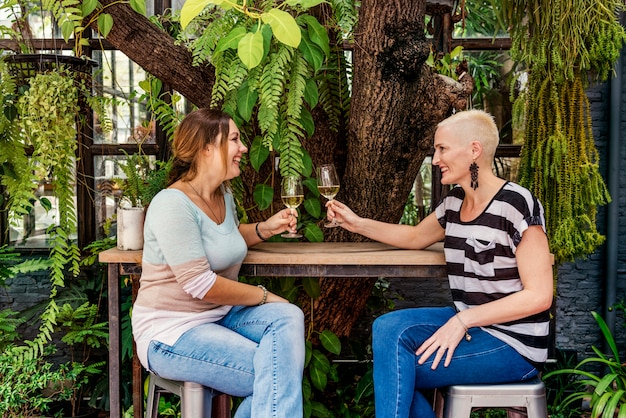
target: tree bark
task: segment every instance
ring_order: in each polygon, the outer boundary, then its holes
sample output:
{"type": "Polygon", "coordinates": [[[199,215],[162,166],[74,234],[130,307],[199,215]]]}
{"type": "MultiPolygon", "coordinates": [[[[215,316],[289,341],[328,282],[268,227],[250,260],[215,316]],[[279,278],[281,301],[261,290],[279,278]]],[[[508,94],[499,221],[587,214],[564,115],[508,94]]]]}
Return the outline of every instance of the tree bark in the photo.
{"type": "MultiPolygon", "coordinates": [[[[334,160],[342,176],[341,189],[337,198],[347,203],[359,215],[395,223],[401,218],[406,201],[423,160],[430,149],[436,124],[450,114],[453,108],[462,109],[473,87],[469,75],[460,83],[449,83],[433,73],[425,63],[431,46],[424,34],[425,0],[397,0],[390,2],[375,0],[362,0],[353,51],[353,81],[350,119],[344,132],[335,133],[328,128],[327,119],[321,110],[314,109],[316,134],[304,144],[316,165],[334,160]]],[[[213,69],[207,66],[193,67],[190,53],[183,47],[175,44],[172,38],[124,4],[118,4],[107,9],[113,16],[115,24],[107,40],[146,70],[166,82],[198,106],[208,106],[214,76],[213,69]]],[[[361,313],[376,279],[321,279],[322,295],[312,303],[303,299],[303,308],[318,330],[330,329],[339,336],[347,336],[361,313]]],[[[246,191],[251,197],[254,184],[269,175],[270,165],[266,164],[265,172],[258,174],[248,167],[243,174],[246,191]]],[[[351,234],[339,228],[326,231],[327,240],[338,241],[352,240],[361,241],[363,237],[351,234]]],[[[260,220],[268,214],[250,213],[250,220],[260,220]]],[[[103,0],[102,4],[112,4],[115,0],[103,0]]]]}
{"type": "MultiPolygon", "coordinates": [[[[463,108],[472,89],[470,76],[465,78],[466,84],[453,83],[449,85],[431,71],[425,62],[429,54],[431,43],[424,36],[424,1],[401,0],[390,2],[362,0],[354,46],[353,88],[349,126],[347,162],[338,199],[347,203],[359,215],[396,224],[401,218],[406,201],[424,158],[430,149],[436,124],[450,114],[453,108],[463,108]]],[[[340,336],[347,336],[361,313],[376,279],[322,279],[322,295],[313,304],[317,329],[330,329],[340,336]]],[[[361,241],[365,238],[337,229],[330,232],[332,240],[350,240],[361,241]]]]}

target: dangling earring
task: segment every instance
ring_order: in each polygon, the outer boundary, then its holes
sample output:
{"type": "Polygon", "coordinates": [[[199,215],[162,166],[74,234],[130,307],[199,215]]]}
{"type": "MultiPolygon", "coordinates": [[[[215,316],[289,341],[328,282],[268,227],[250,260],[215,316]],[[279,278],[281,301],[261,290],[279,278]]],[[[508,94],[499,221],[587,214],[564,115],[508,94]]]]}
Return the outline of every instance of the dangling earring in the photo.
{"type": "Polygon", "coordinates": [[[474,162],[472,162],[472,163],[469,168],[469,169],[471,176],[471,183],[470,185],[475,191],[478,187],[478,169],[479,169],[478,165],[474,162]]]}

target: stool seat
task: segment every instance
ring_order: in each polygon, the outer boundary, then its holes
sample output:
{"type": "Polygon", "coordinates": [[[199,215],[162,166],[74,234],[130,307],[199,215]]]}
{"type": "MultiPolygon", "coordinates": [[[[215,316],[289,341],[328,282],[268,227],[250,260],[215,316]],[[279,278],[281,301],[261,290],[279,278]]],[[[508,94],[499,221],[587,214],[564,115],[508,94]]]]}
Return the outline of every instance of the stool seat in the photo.
{"type": "Polygon", "coordinates": [[[444,418],[469,418],[472,408],[485,407],[493,407],[510,408],[521,407],[526,409],[527,418],[548,418],[545,386],[542,380],[538,377],[527,381],[503,384],[469,385],[455,385],[448,387],[444,407],[444,418]]]}
{"type": "Polygon", "coordinates": [[[148,388],[146,411],[146,418],[157,418],[160,394],[164,392],[172,393],[180,397],[181,401],[181,418],[230,418],[230,397],[215,390],[197,383],[168,380],[151,373],[150,372],[148,388]],[[219,402],[213,402],[213,397],[220,397],[219,402]]]}

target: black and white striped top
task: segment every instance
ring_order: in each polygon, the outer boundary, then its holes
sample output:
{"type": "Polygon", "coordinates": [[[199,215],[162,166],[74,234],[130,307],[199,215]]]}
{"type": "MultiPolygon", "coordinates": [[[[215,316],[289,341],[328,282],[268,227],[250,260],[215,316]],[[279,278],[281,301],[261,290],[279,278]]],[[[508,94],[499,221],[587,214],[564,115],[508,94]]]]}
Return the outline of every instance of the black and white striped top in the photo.
{"type": "MultiPolygon", "coordinates": [[[[498,192],[482,214],[470,222],[460,221],[460,210],[465,194],[462,188],[457,186],[451,190],[436,209],[436,215],[445,232],[444,249],[453,301],[459,311],[496,300],[521,290],[522,286],[515,256],[516,250],[524,232],[530,225],[541,225],[545,232],[545,220],[543,206],[528,190],[512,182],[507,182],[498,192]]],[[[511,322],[482,327],[487,332],[507,343],[534,365],[540,366],[546,361],[549,330],[549,310],[511,322]]]]}

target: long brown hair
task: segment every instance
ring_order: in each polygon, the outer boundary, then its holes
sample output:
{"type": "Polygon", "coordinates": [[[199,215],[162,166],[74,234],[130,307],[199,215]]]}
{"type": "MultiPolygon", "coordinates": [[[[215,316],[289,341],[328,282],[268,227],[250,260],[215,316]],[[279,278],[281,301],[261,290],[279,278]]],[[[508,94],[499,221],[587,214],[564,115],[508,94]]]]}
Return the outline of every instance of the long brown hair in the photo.
{"type": "Polygon", "coordinates": [[[189,181],[197,175],[197,159],[201,151],[209,145],[218,143],[221,151],[223,160],[226,161],[227,155],[227,144],[231,117],[223,111],[209,108],[202,108],[188,114],[180,123],[175,132],[172,147],[174,158],[172,168],[169,174],[168,185],[172,184],[178,180],[189,181]]]}

